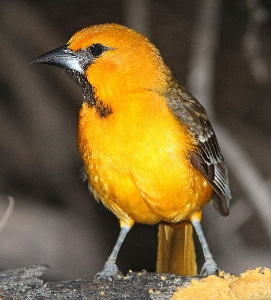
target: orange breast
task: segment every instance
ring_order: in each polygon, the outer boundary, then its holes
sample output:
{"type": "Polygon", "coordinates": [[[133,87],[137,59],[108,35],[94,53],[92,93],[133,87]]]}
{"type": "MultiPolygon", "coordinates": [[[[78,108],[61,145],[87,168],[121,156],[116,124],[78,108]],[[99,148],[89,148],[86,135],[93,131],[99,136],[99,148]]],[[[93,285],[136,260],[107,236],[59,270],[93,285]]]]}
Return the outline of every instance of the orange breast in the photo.
{"type": "Polygon", "coordinates": [[[193,138],[187,134],[186,128],[180,125],[168,108],[165,101],[161,101],[161,96],[151,92],[133,94],[127,99],[124,104],[113,108],[113,113],[105,118],[100,118],[93,108],[84,103],[80,112],[78,138],[80,152],[82,156],[89,182],[96,196],[121,220],[127,223],[132,220],[136,222],[152,224],[162,221],[177,222],[188,218],[210,200],[212,192],[212,188],[198,171],[189,162],[189,151],[194,150],[193,138]]]}

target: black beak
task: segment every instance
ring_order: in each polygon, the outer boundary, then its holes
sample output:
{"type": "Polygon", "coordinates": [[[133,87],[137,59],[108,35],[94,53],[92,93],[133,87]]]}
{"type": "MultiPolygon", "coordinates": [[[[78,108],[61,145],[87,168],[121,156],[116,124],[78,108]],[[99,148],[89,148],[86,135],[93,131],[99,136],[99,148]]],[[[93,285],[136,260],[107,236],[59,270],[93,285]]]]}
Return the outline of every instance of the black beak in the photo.
{"type": "Polygon", "coordinates": [[[63,68],[74,70],[78,72],[83,73],[84,71],[81,64],[80,63],[80,59],[76,54],[76,53],[69,49],[67,44],[64,46],[60,47],[44,54],[37,58],[31,61],[30,63],[39,63],[57,66],[63,68]]]}

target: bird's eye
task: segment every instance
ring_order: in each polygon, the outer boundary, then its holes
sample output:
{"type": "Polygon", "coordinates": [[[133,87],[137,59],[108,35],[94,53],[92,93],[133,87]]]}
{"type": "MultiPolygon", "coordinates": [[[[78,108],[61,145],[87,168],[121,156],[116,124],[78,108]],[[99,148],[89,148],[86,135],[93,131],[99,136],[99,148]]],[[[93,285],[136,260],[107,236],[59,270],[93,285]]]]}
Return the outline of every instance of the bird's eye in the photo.
{"type": "Polygon", "coordinates": [[[103,52],[104,50],[104,46],[98,43],[97,44],[93,44],[90,48],[90,50],[91,54],[95,57],[99,57],[103,52]]]}

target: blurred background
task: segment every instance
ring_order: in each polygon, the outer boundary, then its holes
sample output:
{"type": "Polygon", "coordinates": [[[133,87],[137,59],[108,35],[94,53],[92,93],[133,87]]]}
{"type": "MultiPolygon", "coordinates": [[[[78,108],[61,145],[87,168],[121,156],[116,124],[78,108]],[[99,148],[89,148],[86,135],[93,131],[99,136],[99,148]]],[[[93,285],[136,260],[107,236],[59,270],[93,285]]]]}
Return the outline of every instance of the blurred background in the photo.
{"type": "MultiPolygon", "coordinates": [[[[4,218],[0,235],[0,271],[36,263],[47,263],[52,267],[43,277],[49,280],[59,280],[81,278],[91,278],[101,269],[111,251],[119,232],[119,224],[115,216],[93,200],[88,191],[87,184],[83,183],[81,173],[82,163],[77,151],[77,117],[83,98],[80,90],[65,74],[61,69],[38,65],[29,65],[31,60],[44,53],[65,44],[76,31],[90,25],[111,22],[127,25],[147,35],[160,51],[167,65],[172,69],[174,76],[196,96],[208,110],[229,169],[232,194],[231,213],[227,218],[220,217],[208,204],[204,210],[203,225],[212,252],[220,268],[235,274],[259,266],[271,267],[271,109],[271,2],[267,0],[184,0],[180,1],[166,0],[91,0],[60,0],[56,1],[44,0],[0,1],[0,220],[4,218]],[[8,194],[14,198],[15,204],[13,211],[9,205],[8,194]],[[6,223],[7,213],[12,213],[6,223]]],[[[155,271],[157,240],[157,226],[135,225],[127,237],[118,257],[118,268],[125,274],[129,269],[155,271]]],[[[201,249],[198,249],[199,267],[203,263],[201,249]]]]}

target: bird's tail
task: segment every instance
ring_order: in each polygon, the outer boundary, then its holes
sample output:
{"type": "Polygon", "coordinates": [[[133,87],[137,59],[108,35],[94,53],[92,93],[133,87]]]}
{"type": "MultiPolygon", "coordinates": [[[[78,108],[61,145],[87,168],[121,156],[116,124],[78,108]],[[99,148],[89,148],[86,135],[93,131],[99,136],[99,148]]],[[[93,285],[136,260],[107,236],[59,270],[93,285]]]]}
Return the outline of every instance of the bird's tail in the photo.
{"type": "Polygon", "coordinates": [[[197,274],[197,270],[196,257],[193,236],[193,225],[189,222],[183,222],[178,224],[166,223],[159,223],[158,242],[158,248],[157,263],[156,267],[158,273],[169,273],[189,276],[193,276],[197,274]]]}

